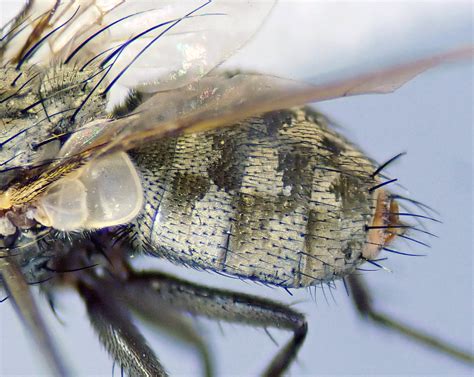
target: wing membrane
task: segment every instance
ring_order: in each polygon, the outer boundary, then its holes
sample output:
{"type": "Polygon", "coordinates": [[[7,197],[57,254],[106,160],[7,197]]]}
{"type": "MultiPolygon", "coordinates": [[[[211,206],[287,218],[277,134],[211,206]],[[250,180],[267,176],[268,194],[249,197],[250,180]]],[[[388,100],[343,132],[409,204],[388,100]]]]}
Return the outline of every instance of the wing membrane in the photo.
{"type": "Polygon", "coordinates": [[[38,177],[34,178],[34,185],[26,186],[20,184],[10,189],[8,195],[11,205],[18,205],[30,200],[41,193],[52,183],[91,160],[108,153],[132,149],[150,141],[165,137],[170,137],[185,133],[205,131],[234,124],[251,116],[317,101],[321,101],[340,97],[372,93],[385,93],[393,91],[418,74],[439,64],[473,57],[474,51],[473,47],[466,47],[380,71],[343,80],[319,85],[311,85],[271,76],[246,74],[239,74],[229,78],[224,75],[208,76],[196,82],[172,91],[157,93],[136,109],[134,113],[122,119],[95,121],[73,134],[61,150],[60,158],[38,177]]]}
{"type": "Polygon", "coordinates": [[[225,126],[255,115],[308,103],[355,95],[392,92],[420,73],[439,64],[473,57],[474,50],[471,46],[380,71],[343,80],[317,85],[313,85],[277,77],[255,74],[239,74],[230,78],[223,75],[209,76],[197,82],[173,91],[158,93],[143,104],[130,116],[113,121],[95,122],[73,135],[62,150],[62,157],[73,156],[84,152],[84,145],[89,149],[104,145],[95,151],[98,155],[111,151],[132,149],[152,139],[177,135],[183,132],[197,132],[225,126]]]}
{"type": "Polygon", "coordinates": [[[104,145],[95,151],[98,155],[111,151],[132,149],[152,139],[177,135],[183,132],[187,133],[204,131],[232,124],[246,118],[268,112],[315,102],[349,96],[368,94],[382,94],[395,91],[405,83],[424,71],[440,64],[472,57],[474,53],[473,47],[466,47],[387,69],[338,81],[314,85],[267,75],[253,74],[238,74],[232,77],[222,75],[208,76],[194,83],[176,90],[157,93],[142,105],[131,115],[114,121],[106,120],[93,122],[74,134],[63,147],[61,157],[72,158],[88,149],[104,145]]]}
{"type": "Polygon", "coordinates": [[[223,0],[210,1],[198,0],[156,0],[152,1],[112,0],[62,0],[30,0],[24,11],[7,30],[2,30],[2,45],[0,49],[0,61],[4,64],[10,62],[20,66],[25,63],[47,65],[53,62],[86,62],[96,57],[101,65],[111,65],[106,80],[112,85],[117,82],[128,87],[141,85],[143,91],[167,90],[181,86],[202,76],[224,61],[243,45],[255,33],[274,5],[274,1],[263,1],[253,0],[244,2],[223,0]]]}

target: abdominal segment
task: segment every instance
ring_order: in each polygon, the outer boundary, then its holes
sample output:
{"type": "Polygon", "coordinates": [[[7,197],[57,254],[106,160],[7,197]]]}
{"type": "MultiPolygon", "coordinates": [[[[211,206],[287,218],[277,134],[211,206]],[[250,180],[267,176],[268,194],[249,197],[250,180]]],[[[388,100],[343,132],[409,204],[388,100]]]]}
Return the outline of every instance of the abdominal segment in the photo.
{"type": "Polygon", "coordinates": [[[330,281],[342,277],[351,272],[365,260],[362,252],[367,241],[367,226],[372,223],[377,203],[377,193],[371,190],[377,183],[372,174],[375,169],[373,162],[349,142],[329,128],[326,119],[311,109],[294,109],[269,114],[220,130],[159,141],[153,145],[133,151],[132,156],[142,177],[145,194],[145,208],[134,223],[133,240],[141,250],[193,267],[208,269],[285,287],[304,287],[330,281]]]}

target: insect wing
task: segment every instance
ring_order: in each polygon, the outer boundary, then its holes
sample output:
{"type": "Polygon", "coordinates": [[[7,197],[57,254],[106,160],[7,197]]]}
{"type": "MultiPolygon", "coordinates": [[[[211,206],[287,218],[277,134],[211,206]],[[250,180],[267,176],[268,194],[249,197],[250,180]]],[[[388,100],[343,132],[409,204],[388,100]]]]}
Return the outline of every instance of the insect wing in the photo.
{"type": "Polygon", "coordinates": [[[374,93],[391,93],[422,72],[443,63],[471,58],[474,54],[474,48],[470,46],[382,70],[337,81],[313,85],[272,76],[253,74],[240,74],[230,78],[223,76],[207,77],[192,85],[168,93],[158,93],[142,105],[131,118],[131,123],[128,119],[119,120],[118,124],[132,124],[133,126],[116,126],[109,129],[117,128],[125,131],[115,135],[114,141],[109,146],[110,150],[121,149],[132,149],[148,138],[172,136],[185,132],[189,133],[209,130],[232,124],[246,118],[264,113],[326,100],[349,96],[374,93]]]}
{"type": "MultiPolygon", "coordinates": [[[[223,76],[209,76],[187,86],[171,91],[156,94],[140,106],[129,116],[111,121],[95,121],[73,134],[61,150],[60,160],[43,174],[45,184],[49,185],[91,160],[105,154],[132,149],[152,140],[165,137],[176,136],[182,133],[204,131],[232,124],[254,115],[312,102],[353,95],[372,93],[386,93],[396,89],[421,72],[442,63],[471,57],[473,53],[471,46],[372,73],[321,85],[310,85],[272,76],[245,74],[240,74],[230,78],[223,76]]],[[[27,193],[21,186],[20,191],[27,193]]]]}
{"type": "Polygon", "coordinates": [[[1,63],[11,62],[20,66],[25,63],[47,65],[51,62],[76,62],[87,63],[92,59],[97,64],[107,67],[105,80],[112,85],[118,82],[129,87],[142,86],[141,90],[153,91],[167,90],[181,86],[204,75],[229,57],[249,40],[259,28],[274,5],[274,1],[203,1],[191,0],[179,1],[83,0],[79,1],[31,0],[17,19],[2,31],[2,46],[0,50],[1,63]]]}
{"type": "Polygon", "coordinates": [[[74,38],[89,33],[96,27],[95,22],[120,3],[120,1],[110,1],[108,8],[93,0],[71,1],[62,2],[54,0],[30,0],[24,7],[22,12],[13,20],[2,28],[2,41],[1,52],[2,64],[10,63],[15,64],[28,62],[32,64],[46,65],[65,54],[75,42],[74,38]]]}

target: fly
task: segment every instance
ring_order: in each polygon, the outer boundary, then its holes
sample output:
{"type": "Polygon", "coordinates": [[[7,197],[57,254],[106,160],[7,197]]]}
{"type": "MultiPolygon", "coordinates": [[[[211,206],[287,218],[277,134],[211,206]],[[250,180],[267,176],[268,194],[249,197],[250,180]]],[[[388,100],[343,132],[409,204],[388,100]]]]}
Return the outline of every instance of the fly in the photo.
{"type": "MultiPolygon", "coordinates": [[[[128,256],[144,252],[178,263],[287,288],[314,286],[347,276],[361,312],[368,310],[355,273],[365,261],[378,268],[380,250],[396,253],[390,242],[397,236],[410,240],[410,231],[424,231],[400,220],[404,214],[386,186],[392,183],[374,163],[328,127],[329,123],[321,114],[301,109],[282,110],[305,102],[396,87],[414,74],[435,64],[473,54],[469,48],[372,74],[316,87],[264,75],[208,72],[248,39],[271,7],[267,4],[242,5],[205,2],[185,6],[156,2],[160,21],[132,37],[124,26],[134,16],[148,20],[153,10],[131,9],[129,1],[106,5],[90,2],[29,3],[25,18],[12,25],[3,40],[2,55],[5,62],[3,96],[6,152],[1,200],[4,247],[2,274],[10,295],[58,375],[66,373],[27,293],[25,282],[40,281],[45,292],[52,294],[54,286],[72,286],[84,299],[92,325],[115,360],[131,375],[162,375],[166,371],[129,319],[128,306],[193,346],[201,356],[205,373],[212,374],[212,364],[205,344],[181,313],[185,312],[233,321],[235,315],[257,325],[283,327],[294,334],[269,365],[264,374],[277,375],[287,368],[305,340],[307,324],[301,313],[272,301],[195,285],[158,272],[139,273],[128,264],[128,256]],[[160,45],[170,63],[151,71],[155,78],[139,77],[137,90],[110,117],[105,111],[104,95],[119,82],[127,86],[127,72],[139,71],[141,53],[160,45]],[[214,45],[225,42],[215,61],[206,54],[215,47],[207,41],[251,9],[254,25],[236,33],[235,45],[216,39],[214,45]],[[98,41],[118,24],[128,35],[108,49],[98,41]],[[48,53],[64,63],[81,62],[77,66],[58,65],[62,71],[36,69],[48,59],[48,53]],[[207,29],[195,28],[205,18],[207,29]],[[139,49],[129,54],[135,42],[139,49]],[[232,128],[219,128],[231,124],[238,124],[232,128]],[[222,304],[214,309],[215,299],[222,304]]],[[[451,348],[452,355],[468,360],[472,357],[451,348]]],[[[381,317],[369,312],[373,320],[381,317]]]]}

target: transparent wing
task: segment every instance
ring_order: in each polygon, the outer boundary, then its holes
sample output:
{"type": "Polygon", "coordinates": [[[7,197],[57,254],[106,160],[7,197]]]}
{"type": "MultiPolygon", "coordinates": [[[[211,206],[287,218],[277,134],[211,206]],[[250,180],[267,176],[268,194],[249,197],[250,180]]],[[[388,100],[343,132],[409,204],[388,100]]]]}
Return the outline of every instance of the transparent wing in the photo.
{"type": "Polygon", "coordinates": [[[468,47],[383,70],[338,81],[317,85],[310,85],[267,75],[238,74],[232,77],[222,75],[208,76],[196,82],[172,91],[157,93],[141,105],[131,115],[115,120],[97,120],[87,125],[73,134],[61,149],[58,160],[34,180],[35,184],[30,188],[21,184],[11,188],[8,194],[9,205],[20,205],[45,191],[48,186],[92,160],[104,155],[134,148],[155,139],[176,136],[182,133],[203,131],[231,125],[255,115],[313,102],[347,96],[371,93],[385,93],[393,91],[420,73],[441,63],[471,58],[474,54],[474,48],[468,47]]]}
{"type": "Polygon", "coordinates": [[[268,112],[302,105],[308,103],[355,95],[393,92],[405,83],[424,71],[440,64],[470,58],[474,55],[474,47],[465,47],[442,54],[363,75],[332,82],[314,85],[267,75],[255,74],[237,74],[231,77],[222,74],[206,77],[194,83],[172,91],[156,94],[137,108],[135,112],[124,118],[112,121],[95,121],[74,134],[62,148],[61,157],[67,159],[94,150],[93,155],[100,155],[107,152],[132,149],[152,139],[173,136],[183,133],[199,132],[230,125],[246,118],[268,112]]]}
{"type": "Polygon", "coordinates": [[[274,5],[274,1],[251,0],[247,1],[225,0],[206,1],[200,0],[137,0],[30,0],[20,15],[2,30],[2,44],[0,48],[0,60],[2,64],[13,63],[20,66],[26,63],[48,65],[53,61],[71,63],[76,62],[87,63],[91,59],[103,66],[108,67],[106,79],[110,86],[117,82],[128,87],[141,85],[151,91],[167,90],[181,86],[206,74],[229,57],[254,35],[274,5]]]}
{"type": "Polygon", "coordinates": [[[120,4],[121,0],[112,0],[108,2],[91,0],[71,1],[45,0],[29,0],[23,9],[14,20],[2,28],[2,41],[1,52],[2,64],[15,64],[28,62],[32,64],[46,65],[53,61],[56,57],[63,58],[76,42],[74,38],[89,34],[100,25],[100,20],[120,4]]]}

